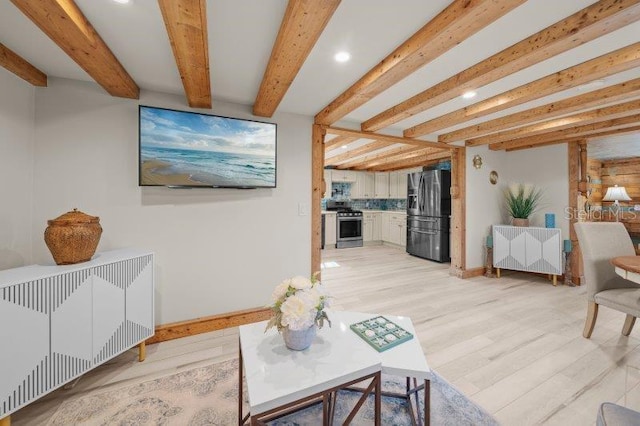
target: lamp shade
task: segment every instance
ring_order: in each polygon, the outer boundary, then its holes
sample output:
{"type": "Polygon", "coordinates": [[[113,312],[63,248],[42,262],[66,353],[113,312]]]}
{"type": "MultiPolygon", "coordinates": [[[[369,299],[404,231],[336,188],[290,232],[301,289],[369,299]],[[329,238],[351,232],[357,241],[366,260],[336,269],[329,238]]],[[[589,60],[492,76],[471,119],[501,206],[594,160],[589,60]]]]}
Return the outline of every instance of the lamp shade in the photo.
{"type": "Polygon", "coordinates": [[[607,192],[602,200],[605,201],[630,201],[631,199],[627,193],[625,188],[614,185],[616,186],[607,188],[607,192]]]}

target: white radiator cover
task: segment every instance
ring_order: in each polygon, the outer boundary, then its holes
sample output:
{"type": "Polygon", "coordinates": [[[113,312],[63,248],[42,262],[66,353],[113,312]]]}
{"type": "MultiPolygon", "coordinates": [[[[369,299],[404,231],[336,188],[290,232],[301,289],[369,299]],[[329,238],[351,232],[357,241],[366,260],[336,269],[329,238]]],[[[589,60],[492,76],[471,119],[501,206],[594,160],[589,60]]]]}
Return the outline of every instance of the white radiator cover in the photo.
{"type": "Polygon", "coordinates": [[[561,245],[562,241],[561,229],[557,228],[523,227],[518,227],[502,225],[493,225],[493,267],[522,271],[561,275],[563,266],[561,245]]]}
{"type": "Polygon", "coordinates": [[[58,266],[32,266],[0,271],[0,390],[0,419],[143,341],[154,334],[154,302],[153,253],[135,249],[125,249],[96,254],[91,261],[74,265],[58,266]]]}

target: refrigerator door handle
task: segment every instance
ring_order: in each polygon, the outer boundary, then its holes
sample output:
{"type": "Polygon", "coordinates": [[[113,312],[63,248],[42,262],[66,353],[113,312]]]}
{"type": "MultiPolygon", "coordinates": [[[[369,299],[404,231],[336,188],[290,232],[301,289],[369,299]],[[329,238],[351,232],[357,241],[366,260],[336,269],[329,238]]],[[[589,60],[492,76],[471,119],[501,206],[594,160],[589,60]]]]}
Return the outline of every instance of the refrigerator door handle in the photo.
{"type": "Polygon", "coordinates": [[[437,219],[423,218],[411,217],[410,219],[415,221],[424,222],[429,222],[431,223],[436,222],[439,220],[437,219]]]}
{"type": "Polygon", "coordinates": [[[408,231],[420,234],[431,235],[435,235],[439,232],[435,231],[422,231],[415,229],[412,228],[408,231]]]}
{"type": "Polygon", "coordinates": [[[420,178],[418,190],[418,208],[421,215],[424,211],[424,193],[423,189],[424,183],[424,175],[422,174],[421,173],[420,178]]]}

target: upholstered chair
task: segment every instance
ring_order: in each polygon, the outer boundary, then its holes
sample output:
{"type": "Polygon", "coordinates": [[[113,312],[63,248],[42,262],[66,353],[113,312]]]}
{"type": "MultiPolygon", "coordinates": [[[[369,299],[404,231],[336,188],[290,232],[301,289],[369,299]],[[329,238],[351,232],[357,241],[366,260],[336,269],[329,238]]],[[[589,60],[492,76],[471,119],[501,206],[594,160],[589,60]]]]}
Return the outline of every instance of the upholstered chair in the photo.
{"type": "Polygon", "coordinates": [[[622,330],[623,335],[628,336],[632,330],[636,317],[640,315],[640,286],[617,275],[610,261],[613,257],[624,256],[635,256],[635,251],[630,236],[622,223],[616,222],[580,222],[575,224],[576,231],[583,260],[588,304],[587,317],[583,333],[584,338],[590,338],[597,318],[599,304],[628,314],[622,330]]]}

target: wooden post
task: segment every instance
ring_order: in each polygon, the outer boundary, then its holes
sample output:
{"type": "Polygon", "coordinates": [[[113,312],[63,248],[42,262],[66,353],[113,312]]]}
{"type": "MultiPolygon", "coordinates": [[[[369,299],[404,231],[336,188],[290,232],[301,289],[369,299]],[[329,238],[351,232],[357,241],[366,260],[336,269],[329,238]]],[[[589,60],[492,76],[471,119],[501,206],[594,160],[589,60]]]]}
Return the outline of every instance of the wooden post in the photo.
{"type": "Polygon", "coordinates": [[[311,274],[321,271],[321,202],[324,191],[324,139],[326,131],[319,124],[314,124],[312,128],[312,177],[311,222],[312,226],[311,245],[311,274]]]}
{"type": "MultiPolygon", "coordinates": [[[[570,256],[571,268],[573,272],[573,281],[576,285],[580,285],[580,279],[582,274],[582,270],[580,266],[580,254],[579,245],[574,227],[574,225],[578,220],[578,216],[580,212],[578,208],[578,198],[580,194],[579,188],[581,183],[580,173],[582,168],[580,162],[582,156],[586,157],[586,144],[585,147],[585,152],[583,155],[581,143],[585,141],[573,141],[568,143],[568,159],[569,189],[570,233],[569,237],[572,242],[572,251],[570,256]]],[[[586,169],[584,173],[585,185],[586,192],[586,169]]],[[[585,161],[585,170],[586,168],[586,159],[585,161]]]]}
{"type": "Polygon", "coordinates": [[[452,186],[451,184],[452,212],[451,225],[452,239],[450,251],[451,262],[450,273],[452,275],[462,277],[464,273],[466,265],[466,240],[466,214],[465,203],[466,193],[465,186],[466,148],[451,150],[452,186]]]}

